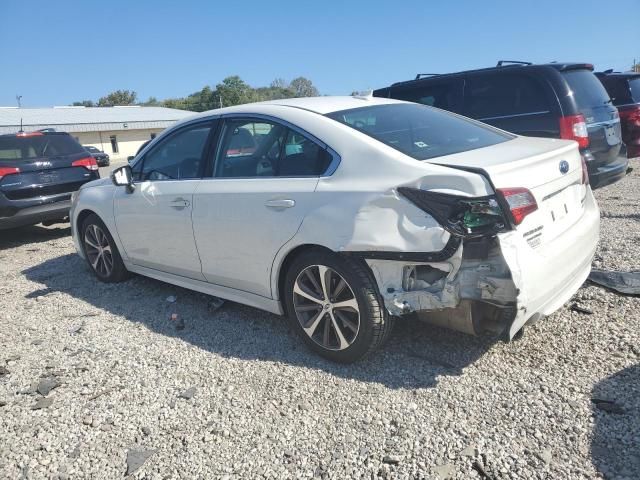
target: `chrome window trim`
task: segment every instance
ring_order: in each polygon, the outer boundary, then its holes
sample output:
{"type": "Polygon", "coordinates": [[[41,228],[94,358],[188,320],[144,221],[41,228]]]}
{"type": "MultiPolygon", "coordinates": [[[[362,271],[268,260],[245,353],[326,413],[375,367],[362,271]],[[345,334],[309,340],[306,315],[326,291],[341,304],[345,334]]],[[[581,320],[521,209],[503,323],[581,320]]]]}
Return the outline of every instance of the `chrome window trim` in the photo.
{"type": "Polygon", "coordinates": [[[526,116],[535,115],[539,115],[548,114],[552,112],[548,110],[546,111],[540,111],[525,113],[508,115],[488,117],[476,118],[480,121],[491,120],[504,119],[509,118],[526,116]]]}

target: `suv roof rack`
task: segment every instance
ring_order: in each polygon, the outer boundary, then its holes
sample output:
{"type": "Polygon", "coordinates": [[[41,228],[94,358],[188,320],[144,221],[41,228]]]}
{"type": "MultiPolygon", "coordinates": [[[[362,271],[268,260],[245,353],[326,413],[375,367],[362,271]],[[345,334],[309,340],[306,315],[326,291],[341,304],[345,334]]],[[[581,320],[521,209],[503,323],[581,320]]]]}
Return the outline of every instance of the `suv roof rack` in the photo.
{"type": "Polygon", "coordinates": [[[415,78],[415,80],[418,80],[423,77],[432,76],[437,76],[441,74],[435,73],[418,73],[415,78]]]}
{"type": "Polygon", "coordinates": [[[498,60],[496,67],[501,67],[505,65],[506,64],[527,65],[533,65],[532,62],[521,61],[505,60],[500,60],[499,62],[498,60]]]}

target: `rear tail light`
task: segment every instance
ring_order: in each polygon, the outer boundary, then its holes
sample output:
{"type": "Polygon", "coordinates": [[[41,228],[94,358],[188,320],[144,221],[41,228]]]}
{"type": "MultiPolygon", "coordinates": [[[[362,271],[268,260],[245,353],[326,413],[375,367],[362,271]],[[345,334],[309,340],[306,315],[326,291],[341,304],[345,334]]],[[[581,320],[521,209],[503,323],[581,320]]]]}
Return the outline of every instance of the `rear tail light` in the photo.
{"type": "Polygon", "coordinates": [[[399,187],[398,192],[422,210],[428,213],[447,231],[456,237],[473,238],[493,235],[505,229],[506,221],[503,212],[494,196],[476,197],[467,197],[427,191],[408,187],[399,187]]]}
{"type": "Polygon", "coordinates": [[[82,159],[78,160],[72,162],[72,166],[80,166],[93,171],[98,170],[98,166],[96,161],[95,158],[91,157],[87,157],[82,159]]]}
{"type": "Polygon", "coordinates": [[[620,118],[623,123],[623,127],[636,129],[640,129],[640,106],[635,106],[631,108],[627,108],[619,110],[619,114],[620,118]]]}
{"type": "Polygon", "coordinates": [[[589,140],[587,126],[584,116],[581,114],[576,115],[566,116],[560,118],[560,137],[563,139],[573,140],[579,143],[579,148],[583,149],[588,147],[590,143],[589,140]]]}
{"type": "Polygon", "coordinates": [[[585,157],[581,157],[582,171],[582,184],[587,185],[589,185],[589,176],[588,171],[587,164],[584,158],[585,157]]]}
{"type": "Polygon", "coordinates": [[[537,203],[532,193],[528,189],[518,187],[514,188],[496,189],[505,201],[509,208],[515,225],[519,225],[524,219],[528,215],[538,209],[537,203]]]}
{"type": "Polygon", "coordinates": [[[41,136],[45,135],[41,132],[35,131],[37,132],[19,132],[15,135],[18,137],[29,137],[37,136],[41,136]]]}
{"type": "Polygon", "coordinates": [[[13,174],[16,174],[20,172],[20,169],[16,167],[0,167],[0,179],[1,179],[5,176],[13,174]]]}

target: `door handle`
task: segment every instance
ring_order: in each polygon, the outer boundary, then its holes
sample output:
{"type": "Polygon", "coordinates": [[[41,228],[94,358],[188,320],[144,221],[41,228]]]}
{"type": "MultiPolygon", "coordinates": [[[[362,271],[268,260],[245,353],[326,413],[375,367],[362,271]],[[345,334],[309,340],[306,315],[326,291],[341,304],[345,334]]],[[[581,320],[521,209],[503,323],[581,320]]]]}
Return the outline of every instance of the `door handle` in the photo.
{"type": "Polygon", "coordinates": [[[190,202],[188,200],[181,198],[176,198],[171,202],[170,206],[175,209],[180,210],[190,206],[190,202]]]}
{"type": "Polygon", "coordinates": [[[281,209],[290,208],[295,206],[295,201],[291,199],[273,199],[265,202],[265,206],[269,208],[277,209],[281,209]]]}

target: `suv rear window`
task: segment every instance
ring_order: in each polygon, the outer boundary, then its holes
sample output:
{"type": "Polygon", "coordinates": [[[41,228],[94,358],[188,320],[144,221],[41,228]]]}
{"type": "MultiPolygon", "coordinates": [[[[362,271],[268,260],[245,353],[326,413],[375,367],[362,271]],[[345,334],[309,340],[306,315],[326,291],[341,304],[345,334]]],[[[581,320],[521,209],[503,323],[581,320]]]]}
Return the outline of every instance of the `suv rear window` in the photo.
{"type": "Polygon", "coordinates": [[[357,108],[329,113],[328,117],[364,133],[389,146],[418,160],[425,160],[494,145],[515,138],[508,134],[440,110],[416,104],[391,104],[357,108]]]}
{"type": "Polygon", "coordinates": [[[0,136],[0,160],[25,160],[45,157],[74,154],[84,152],[84,148],[70,136],[66,134],[42,134],[28,135],[24,136],[10,135],[4,136],[0,136]]]}
{"type": "Polygon", "coordinates": [[[587,110],[603,106],[610,103],[610,97],[603,85],[591,71],[582,69],[583,70],[572,70],[562,73],[567,82],[573,94],[578,110],[587,110]]]}

